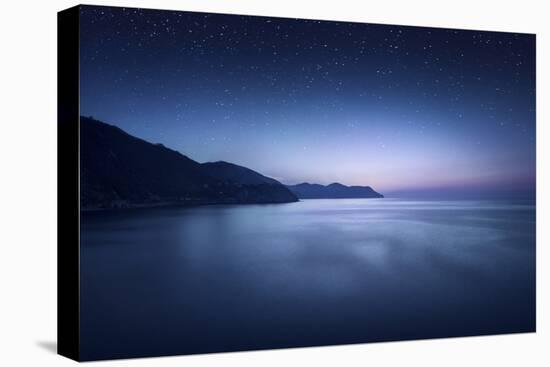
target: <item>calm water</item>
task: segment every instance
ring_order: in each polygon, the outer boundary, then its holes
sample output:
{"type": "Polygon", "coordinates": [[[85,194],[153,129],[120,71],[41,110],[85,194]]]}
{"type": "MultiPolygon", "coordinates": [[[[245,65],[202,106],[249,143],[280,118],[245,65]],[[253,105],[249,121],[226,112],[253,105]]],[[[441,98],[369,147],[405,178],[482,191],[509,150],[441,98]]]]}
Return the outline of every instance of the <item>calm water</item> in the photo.
{"type": "Polygon", "coordinates": [[[533,331],[535,327],[535,208],[528,203],[465,201],[410,201],[391,199],[352,199],[348,200],[305,200],[299,203],[268,205],[217,206],[191,208],[160,208],[82,214],[81,279],[81,332],[82,358],[89,359],[253,349],[533,331]]]}

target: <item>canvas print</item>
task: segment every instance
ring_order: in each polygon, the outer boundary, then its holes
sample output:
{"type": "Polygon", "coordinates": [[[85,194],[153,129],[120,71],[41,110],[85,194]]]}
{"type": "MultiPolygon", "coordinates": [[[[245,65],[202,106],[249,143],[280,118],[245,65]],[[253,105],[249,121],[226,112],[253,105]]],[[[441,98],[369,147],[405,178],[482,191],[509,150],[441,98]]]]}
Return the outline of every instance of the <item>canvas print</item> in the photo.
{"type": "Polygon", "coordinates": [[[297,347],[528,332],[535,332],[535,35],[512,33],[113,7],[81,6],[79,10],[79,74],[80,358],[88,360],[297,347]]]}

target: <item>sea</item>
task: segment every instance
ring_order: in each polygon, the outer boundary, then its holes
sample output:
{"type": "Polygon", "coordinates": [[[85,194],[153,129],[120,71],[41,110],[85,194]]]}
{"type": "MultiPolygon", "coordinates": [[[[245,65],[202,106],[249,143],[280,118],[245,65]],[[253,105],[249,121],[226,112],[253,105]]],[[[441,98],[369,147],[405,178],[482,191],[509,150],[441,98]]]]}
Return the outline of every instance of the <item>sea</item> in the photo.
{"type": "Polygon", "coordinates": [[[80,281],[81,285],[81,357],[86,360],[247,350],[530,332],[535,330],[536,213],[534,201],[452,201],[385,198],[381,199],[315,199],[283,204],[148,208],[81,213],[80,281]]]}

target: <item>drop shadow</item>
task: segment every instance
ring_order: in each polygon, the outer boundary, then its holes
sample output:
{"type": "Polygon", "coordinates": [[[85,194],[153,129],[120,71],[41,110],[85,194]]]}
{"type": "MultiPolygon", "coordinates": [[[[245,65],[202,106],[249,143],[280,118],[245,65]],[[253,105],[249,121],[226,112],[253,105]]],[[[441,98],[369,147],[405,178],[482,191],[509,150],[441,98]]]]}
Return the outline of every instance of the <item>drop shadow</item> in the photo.
{"type": "Polygon", "coordinates": [[[36,345],[51,353],[57,354],[57,342],[55,341],[38,341],[37,340],[36,345]]]}

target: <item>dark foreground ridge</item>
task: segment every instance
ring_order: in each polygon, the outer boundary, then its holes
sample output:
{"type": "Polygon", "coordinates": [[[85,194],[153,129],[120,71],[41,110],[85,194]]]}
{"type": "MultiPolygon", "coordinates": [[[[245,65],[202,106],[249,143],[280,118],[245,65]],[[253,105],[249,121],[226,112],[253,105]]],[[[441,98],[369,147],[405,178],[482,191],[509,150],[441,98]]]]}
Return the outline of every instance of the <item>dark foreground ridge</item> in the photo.
{"type": "Polygon", "coordinates": [[[328,199],[345,198],[383,198],[383,195],[375,191],[369,186],[346,186],[339,183],[333,183],[326,186],[318,184],[303,183],[295,185],[287,185],[287,188],[291,190],[299,199],[317,199],[324,198],[328,199]]]}
{"type": "Polygon", "coordinates": [[[130,135],[119,128],[87,117],[80,117],[80,142],[81,146],[80,187],[81,210],[119,208],[176,204],[189,205],[251,203],[282,203],[298,201],[297,197],[281,183],[247,168],[225,162],[206,163],[201,164],[172,149],[167,148],[160,144],[153,144],[130,135]]]}

